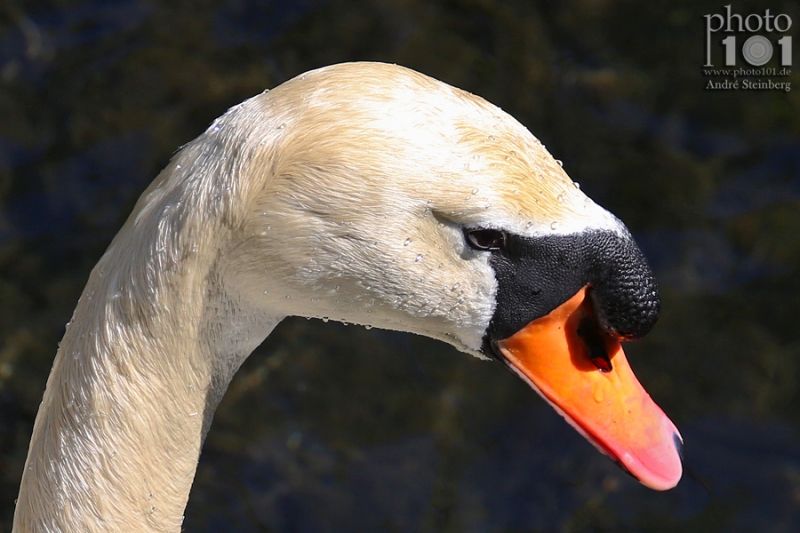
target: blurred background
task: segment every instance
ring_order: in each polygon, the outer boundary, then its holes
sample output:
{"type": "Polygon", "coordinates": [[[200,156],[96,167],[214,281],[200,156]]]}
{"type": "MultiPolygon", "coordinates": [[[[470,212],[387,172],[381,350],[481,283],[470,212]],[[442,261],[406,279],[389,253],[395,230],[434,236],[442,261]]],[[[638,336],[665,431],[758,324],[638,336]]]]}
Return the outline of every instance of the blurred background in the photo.
{"type": "MultiPolygon", "coordinates": [[[[287,319],[245,363],[220,407],[202,455],[184,526],[188,532],[793,532],[800,528],[800,333],[800,76],[791,74],[792,91],[706,91],[704,14],[724,13],[723,2],[467,0],[4,0],[0,7],[0,531],[8,531],[33,421],[59,340],[90,271],[144,189],[178,147],[192,139],[228,107],[311,68],[355,59],[400,63],[487,98],[517,118],[537,135],[585,191],[627,223],[654,267],[664,296],[662,318],[650,336],[625,348],[640,380],[684,433],[686,474],[676,490],[658,494],[641,486],[600,455],[519,380],[497,364],[474,360],[440,343],[413,336],[303,319],[287,319]]],[[[733,4],[735,14],[786,13],[795,23],[787,34],[798,40],[800,4],[776,0],[733,4]]]]}

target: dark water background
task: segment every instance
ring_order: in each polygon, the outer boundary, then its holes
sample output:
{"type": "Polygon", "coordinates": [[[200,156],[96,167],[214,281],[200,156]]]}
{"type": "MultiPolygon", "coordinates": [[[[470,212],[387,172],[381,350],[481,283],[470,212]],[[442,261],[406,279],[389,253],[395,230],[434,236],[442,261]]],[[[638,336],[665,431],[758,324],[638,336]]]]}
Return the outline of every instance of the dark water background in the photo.
{"type": "MultiPolygon", "coordinates": [[[[287,319],[244,365],[219,410],[205,447],[184,525],[189,532],[792,532],[800,530],[800,333],[800,76],[792,74],[793,91],[704,91],[704,14],[723,12],[722,2],[419,0],[260,1],[134,0],[4,0],[0,7],[0,531],[8,530],[31,428],[57,344],[89,272],[143,190],[176,148],[193,138],[229,106],[310,68],[347,60],[377,60],[401,63],[483,96],[517,117],[545,143],[585,191],[627,223],[655,268],[663,292],[663,317],[649,337],[626,347],[633,366],[649,392],[680,427],[686,442],[686,476],[675,490],[657,494],[629,479],[586,443],[521,382],[496,364],[473,360],[440,343],[413,336],[298,319],[287,319]]],[[[734,13],[788,13],[795,23],[789,34],[799,41],[800,4],[777,1],[732,4],[734,13]]]]}

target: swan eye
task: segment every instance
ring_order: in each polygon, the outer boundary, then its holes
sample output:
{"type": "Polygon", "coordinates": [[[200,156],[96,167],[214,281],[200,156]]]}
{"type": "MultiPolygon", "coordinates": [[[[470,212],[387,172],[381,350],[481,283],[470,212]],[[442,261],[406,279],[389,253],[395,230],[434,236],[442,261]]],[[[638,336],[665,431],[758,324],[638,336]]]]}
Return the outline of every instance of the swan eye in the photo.
{"type": "Polygon", "coordinates": [[[465,236],[468,243],[473,249],[480,250],[498,250],[504,247],[506,242],[506,235],[503,231],[491,229],[475,229],[471,230],[465,230],[465,236]]]}

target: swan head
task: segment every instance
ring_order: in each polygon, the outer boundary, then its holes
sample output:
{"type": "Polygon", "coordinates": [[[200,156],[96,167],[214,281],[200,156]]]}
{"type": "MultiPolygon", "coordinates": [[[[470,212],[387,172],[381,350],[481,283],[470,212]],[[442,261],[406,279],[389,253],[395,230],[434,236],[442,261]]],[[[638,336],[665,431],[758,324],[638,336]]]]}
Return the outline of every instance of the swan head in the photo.
{"type": "MultiPolygon", "coordinates": [[[[225,190],[209,197],[224,205],[234,195],[243,208],[225,220],[230,245],[221,252],[230,291],[248,307],[263,308],[282,316],[301,315],[416,333],[442,340],[478,357],[498,359],[527,382],[597,447],[649,487],[664,489],[675,486],[681,474],[678,431],[644,391],[628,367],[619,342],[643,336],[656,322],[659,306],[657,287],[649,267],[622,222],[585,195],[535,137],[508,114],[480,98],[410,70],[392,65],[354,62],[311,71],[228,111],[196,143],[237,163],[228,167],[225,190]]],[[[191,145],[186,157],[201,157],[191,145]]]]}

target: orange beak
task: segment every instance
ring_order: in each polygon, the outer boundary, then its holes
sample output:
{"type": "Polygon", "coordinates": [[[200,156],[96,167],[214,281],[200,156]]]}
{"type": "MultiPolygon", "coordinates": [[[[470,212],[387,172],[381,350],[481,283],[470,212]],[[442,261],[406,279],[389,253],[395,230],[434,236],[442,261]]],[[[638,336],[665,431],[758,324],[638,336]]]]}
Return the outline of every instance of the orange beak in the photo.
{"type": "Polygon", "coordinates": [[[510,367],[526,381],[572,425],[601,451],[617,462],[644,485],[657,490],[665,490],[675,487],[682,474],[680,451],[682,440],[676,427],[653,401],[633,374],[618,340],[603,332],[596,320],[584,286],[576,295],[546,316],[533,321],[512,336],[498,343],[499,350],[510,367]]]}

